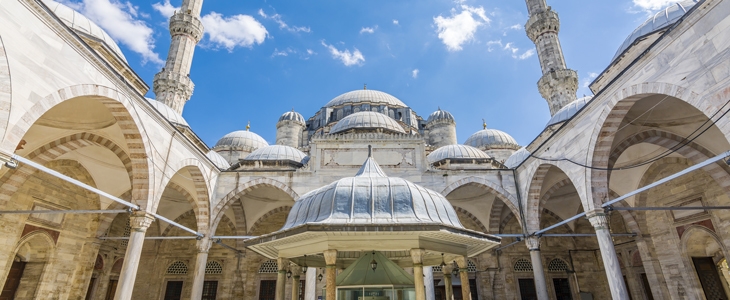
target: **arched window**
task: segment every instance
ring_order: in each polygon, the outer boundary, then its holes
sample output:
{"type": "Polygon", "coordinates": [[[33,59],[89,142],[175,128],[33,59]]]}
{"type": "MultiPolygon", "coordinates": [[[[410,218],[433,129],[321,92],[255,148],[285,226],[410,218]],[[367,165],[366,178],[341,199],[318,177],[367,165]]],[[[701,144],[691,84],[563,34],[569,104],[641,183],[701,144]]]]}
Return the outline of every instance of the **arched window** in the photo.
{"type": "Polygon", "coordinates": [[[567,272],[569,269],[568,265],[564,260],[556,258],[556,259],[551,260],[548,265],[548,272],[567,272]]]}
{"type": "Polygon", "coordinates": [[[259,273],[278,273],[278,265],[276,261],[274,260],[266,260],[268,261],[263,262],[260,267],[259,269],[259,273]]]}
{"type": "Polygon", "coordinates": [[[533,272],[533,267],[530,261],[525,259],[521,259],[517,260],[513,267],[515,272],[533,272]]]}
{"type": "Polygon", "coordinates": [[[166,274],[177,275],[187,274],[188,268],[186,264],[184,262],[180,261],[176,261],[174,262],[168,266],[166,274]]]}
{"type": "Polygon", "coordinates": [[[442,267],[440,266],[433,266],[432,269],[433,272],[442,272],[442,267]]]}
{"type": "Polygon", "coordinates": [[[222,274],[222,266],[219,262],[215,261],[208,261],[206,265],[205,274],[222,274]]]}
{"type": "Polygon", "coordinates": [[[470,272],[475,272],[477,271],[477,267],[475,263],[473,261],[469,260],[468,259],[467,266],[467,271],[470,272]]]}

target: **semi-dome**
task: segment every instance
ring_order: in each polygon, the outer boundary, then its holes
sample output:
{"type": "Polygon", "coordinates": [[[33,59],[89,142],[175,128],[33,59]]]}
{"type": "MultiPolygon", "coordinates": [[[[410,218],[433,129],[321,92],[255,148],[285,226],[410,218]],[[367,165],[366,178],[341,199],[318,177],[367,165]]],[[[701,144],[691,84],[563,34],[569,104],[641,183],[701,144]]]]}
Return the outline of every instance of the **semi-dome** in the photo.
{"type": "Polygon", "coordinates": [[[391,95],[380,91],[362,89],[364,90],[356,90],[345,93],[338,96],[333,99],[326,104],[325,107],[332,107],[347,104],[359,104],[363,103],[378,104],[382,104],[394,107],[408,107],[402,101],[391,95]]]}
{"type": "Polygon", "coordinates": [[[252,151],[269,145],[262,137],[250,131],[246,130],[238,130],[225,135],[217,142],[213,149],[226,148],[243,149],[252,151]]]}
{"type": "Polygon", "coordinates": [[[629,48],[637,41],[641,40],[645,36],[654,33],[671,25],[678,21],[688,11],[700,1],[698,0],[685,0],[671,5],[661,10],[649,18],[632,32],[625,40],[621,46],[620,46],[612,60],[613,61],[629,48]]]}
{"type": "Polygon", "coordinates": [[[214,150],[210,150],[206,155],[213,163],[215,165],[219,168],[222,169],[228,169],[230,166],[230,164],[224,157],[214,150]]]}
{"type": "Polygon", "coordinates": [[[159,113],[169,121],[176,124],[187,126],[189,127],[188,123],[184,119],[181,114],[180,114],[162,102],[149,98],[145,98],[159,113]]]}
{"type": "Polygon", "coordinates": [[[481,149],[512,149],[516,150],[520,147],[514,138],[502,131],[494,129],[485,129],[482,130],[475,133],[468,138],[464,144],[481,149]]]}
{"type": "Polygon", "coordinates": [[[62,21],[69,27],[76,31],[90,36],[102,42],[120,58],[126,62],[126,59],[117,43],[100,27],[82,14],[63,4],[52,0],[43,0],[44,4],[62,21]]]}
{"type": "Polygon", "coordinates": [[[446,159],[487,159],[491,158],[488,154],[483,151],[478,149],[471,146],[463,145],[448,145],[439,148],[431,153],[427,156],[427,160],[431,163],[437,162],[446,159]]]}
{"type": "Polygon", "coordinates": [[[563,122],[571,118],[590,101],[594,97],[590,96],[586,96],[575,100],[562,108],[551,117],[546,126],[547,127],[563,122]]]}
{"type": "Polygon", "coordinates": [[[439,107],[438,110],[434,112],[430,115],[429,116],[426,123],[430,123],[436,121],[446,121],[455,122],[455,120],[452,114],[446,111],[442,111],[439,107]]]}
{"type": "Polygon", "coordinates": [[[295,148],[289,146],[281,145],[271,145],[264,147],[260,148],[254,151],[244,158],[244,160],[249,161],[277,161],[286,160],[293,161],[298,163],[302,163],[307,157],[307,155],[301,151],[295,148]]]}
{"type": "Polygon", "coordinates": [[[464,229],[454,209],[447,199],[439,193],[420,186],[404,179],[387,176],[372,157],[368,157],[361,168],[354,177],[344,178],[303,195],[294,205],[282,230],[306,224],[431,224],[444,225],[464,229]]]}
{"type": "Polygon", "coordinates": [[[504,163],[504,165],[508,168],[512,169],[518,166],[523,162],[531,155],[529,151],[524,147],[522,147],[510,156],[504,163]]]}
{"type": "Polygon", "coordinates": [[[303,124],[305,124],[305,120],[304,118],[300,113],[296,112],[292,109],[291,111],[286,112],[280,116],[278,122],[287,121],[292,121],[297,122],[303,124]]]}
{"type": "Polygon", "coordinates": [[[381,129],[392,132],[401,133],[406,133],[402,126],[396,121],[386,115],[377,112],[367,111],[359,112],[347,116],[335,124],[330,130],[330,134],[338,133],[352,129],[381,129]]]}

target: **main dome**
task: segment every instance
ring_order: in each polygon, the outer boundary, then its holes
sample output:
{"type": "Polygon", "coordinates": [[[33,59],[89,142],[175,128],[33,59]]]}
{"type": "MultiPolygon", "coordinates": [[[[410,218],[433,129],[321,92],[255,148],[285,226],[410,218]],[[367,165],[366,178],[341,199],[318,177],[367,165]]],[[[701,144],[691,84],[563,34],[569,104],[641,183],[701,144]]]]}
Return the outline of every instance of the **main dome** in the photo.
{"type": "Polygon", "coordinates": [[[441,224],[463,229],[454,209],[447,199],[438,193],[401,178],[388,177],[378,165],[373,158],[369,157],[354,177],[344,178],[303,195],[294,205],[287,218],[283,230],[306,224],[437,224],[441,224]]]}
{"type": "Polygon", "coordinates": [[[364,103],[375,104],[382,104],[394,107],[407,107],[407,105],[392,95],[376,90],[355,90],[340,95],[328,102],[324,107],[333,107],[348,104],[360,104],[364,103]]]}
{"type": "Polygon", "coordinates": [[[613,58],[612,61],[616,60],[620,55],[634,44],[638,40],[645,36],[665,28],[673,24],[683,16],[695,5],[700,1],[698,0],[686,0],[671,5],[661,10],[649,18],[632,32],[625,40],[619,48],[613,58]]]}
{"type": "Polygon", "coordinates": [[[367,111],[359,112],[347,116],[335,124],[330,130],[330,134],[338,133],[352,129],[383,129],[391,132],[406,133],[402,126],[396,121],[386,115],[377,112],[367,111]]]}
{"type": "Polygon", "coordinates": [[[243,149],[252,151],[269,145],[262,137],[254,133],[247,130],[239,130],[227,134],[220,139],[212,149],[216,149],[226,147],[226,148],[243,149]]]}
{"type": "Polygon", "coordinates": [[[475,133],[468,138],[464,144],[470,146],[484,150],[495,149],[511,149],[518,150],[519,146],[515,139],[508,134],[502,131],[494,129],[484,129],[475,133]]]}
{"type": "Polygon", "coordinates": [[[69,27],[76,31],[90,36],[99,40],[105,44],[126,63],[126,59],[120,48],[114,40],[100,27],[82,14],[63,4],[52,0],[43,0],[44,4],[62,21],[69,27]]]}

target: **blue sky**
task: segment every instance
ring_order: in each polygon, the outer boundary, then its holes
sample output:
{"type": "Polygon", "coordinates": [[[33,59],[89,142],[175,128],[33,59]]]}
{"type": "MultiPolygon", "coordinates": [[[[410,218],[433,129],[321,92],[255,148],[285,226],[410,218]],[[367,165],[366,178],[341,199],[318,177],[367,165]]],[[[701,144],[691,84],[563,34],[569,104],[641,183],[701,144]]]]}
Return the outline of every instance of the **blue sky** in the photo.
{"type": "MultiPolygon", "coordinates": [[[[527,145],[543,129],[550,116],[545,100],[539,95],[536,84],[541,75],[538,59],[523,27],[528,17],[524,1],[476,0],[382,1],[315,1],[205,0],[202,13],[207,34],[197,47],[190,76],[196,85],[192,99],[186,105],[183,115],[196,133],[210,146],[226,133],[244,128],[249,120],[253,130],[271,143],[275,142],[276,122],[281,114],[293,108],[308,118],[327,102],[342,93],[364,87],[387,92],[402,100],[424,118],[439,107],[452,113],[456,117],[458,139],[461,144],[473,133],[481,129],[482,118],[489,126],[513,135],[520,144],[527,145]]],[[[578,71],[581,86],[577,95],[591,94],[586,85],[607,66],[620,44],[650,13],[673,1],[669,0],[547,0],[561,18],[560,37],[568,67],[578,71]]],[[[118,42],[131,66],[151,87],[153,75],[159,71],[167,54],[170,41],[166,18],[183,0],[66,0],[61,1],[79,10],[104,28],[118,42]]],[[[147,96],[154,98],[151,89],[147,96]]]]}

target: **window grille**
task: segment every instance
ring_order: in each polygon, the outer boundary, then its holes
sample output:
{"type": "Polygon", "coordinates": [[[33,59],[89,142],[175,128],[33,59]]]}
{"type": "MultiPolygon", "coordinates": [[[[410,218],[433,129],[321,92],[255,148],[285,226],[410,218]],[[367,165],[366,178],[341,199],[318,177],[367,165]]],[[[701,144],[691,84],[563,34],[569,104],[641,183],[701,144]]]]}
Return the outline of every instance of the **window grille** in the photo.
{"type": "Polygon", "coordinates": [[[176,275],[178,275],[187,274],[188,268],[184,262],[180,261],[176,261],[169,265],[167,269],[167,274],[176,275]]]}
{"type": "MultiPolygon", "coordinates": [[[[131,232],[131,229],[130,220],[128,219],[125,226],[123,234],[124,237],[129,237],[131,232]]],[[[123,248],[127,246],[128,244],[128,239],[127,239],[120,241],[120,244],[123,248]]]]}
{"type": "Polygon", "coordinates": [[[442,267],[440,266],[433,266],[432,269],[433,272],[442,272],[442,267]]]}
{"type": "Polygon", "coordinates": [[[476,265],[473,261],[469,260],[467,262],[467,271],[470,272],[475,272],[477,271],[477,267],[476,265]]]}
{"type": "Polygon", "coordinates": [[[276,261],[274,260],[269,260],[262,263],[259,269],[259,273],[278,273],[278,265],[276,261]]]}
{"type": "Polygon", "coordinates": [[[222,266],[219,262],[215,261],[208,261],[206,265],[205,274],[222,274],[222,266]]]}
{"type": "Polygon", "coordinates": [[[514,271],[517,272],[533,272],[533,267],[530,261],[529,261],[525,259],[518,259],[514,266],[514,271]]]}
{"type": "Polygon", "coordinates": [[[568,267],[567,263],[561,259],[552,259],[548,265],[548,271],[551,272],[567,272],[569,268],[568,267]]]}

